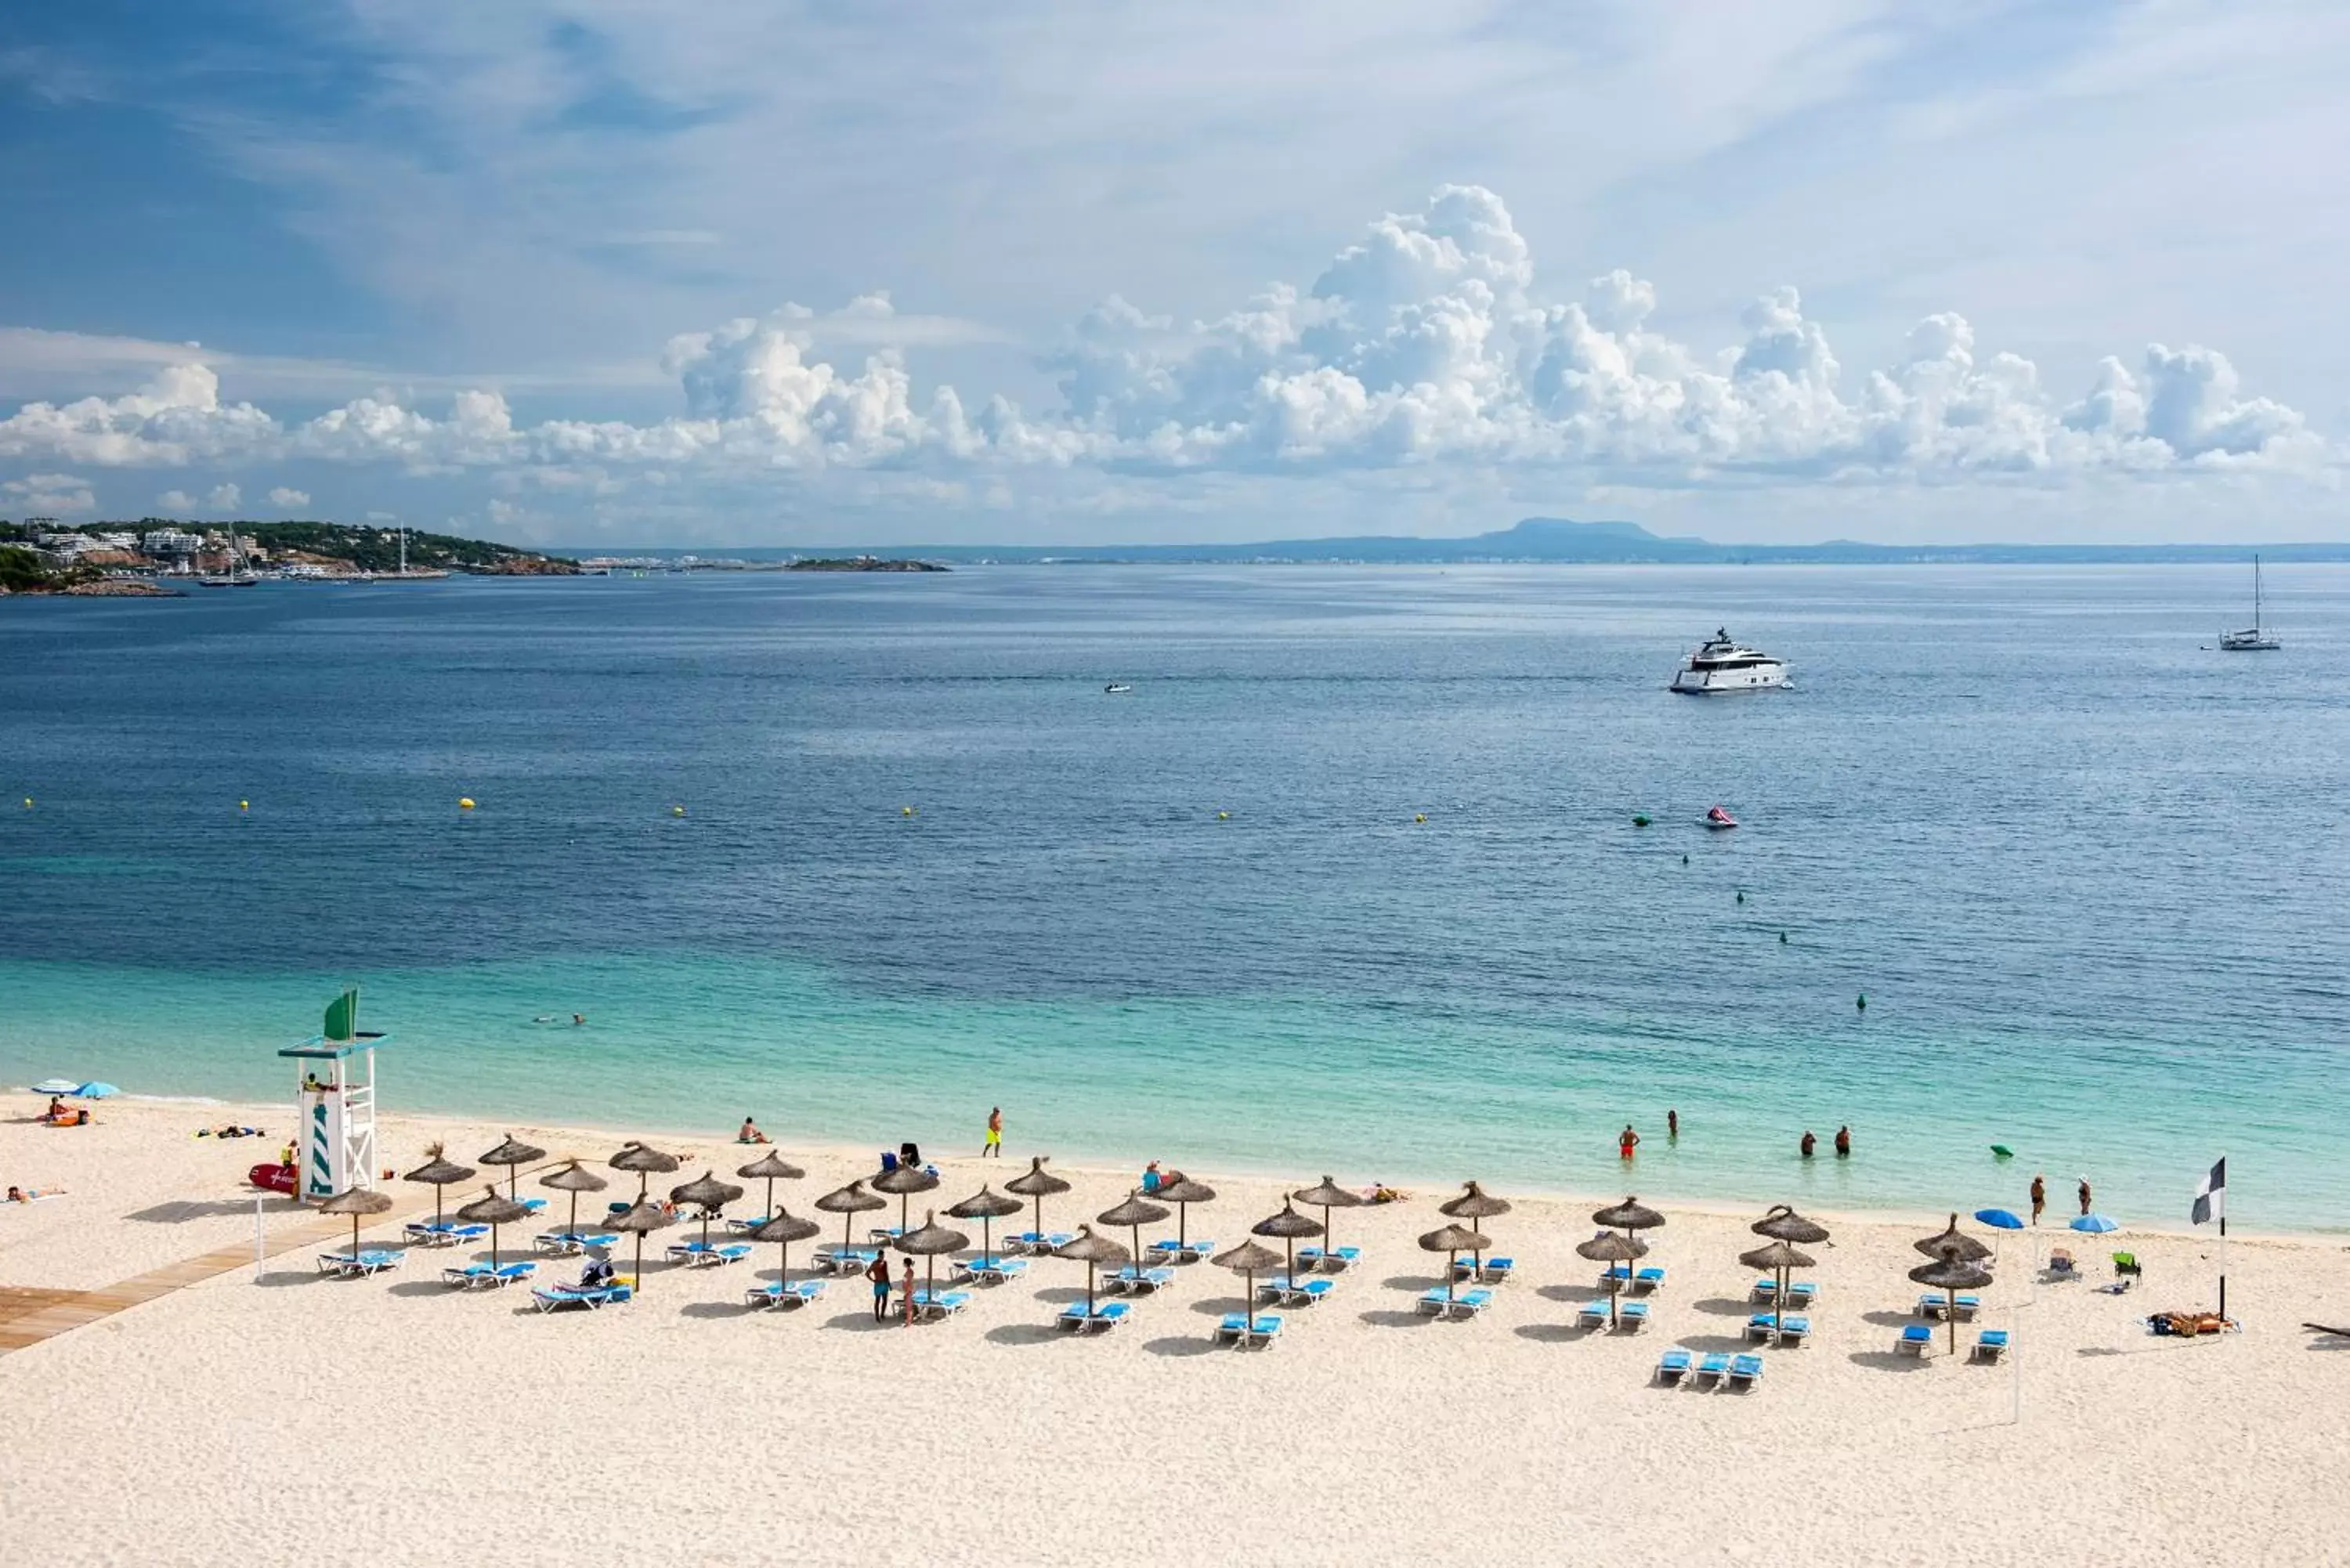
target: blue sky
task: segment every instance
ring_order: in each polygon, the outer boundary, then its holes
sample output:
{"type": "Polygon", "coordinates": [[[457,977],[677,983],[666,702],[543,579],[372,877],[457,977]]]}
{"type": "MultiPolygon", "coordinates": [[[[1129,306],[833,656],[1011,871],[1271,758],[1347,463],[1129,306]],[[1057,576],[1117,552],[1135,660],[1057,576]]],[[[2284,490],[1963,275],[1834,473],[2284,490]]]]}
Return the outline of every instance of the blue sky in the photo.
{"type": "Polygon", "coordinates": [[[1374,531],[1474,533],[1530,513],[1620,517],[1725,539],[2350,538],[2341,490],[2350,413],[2336,278],[2350,224],[2337,150],[2350,143],[2350,13],[2314,3],[1599,5],[1002,5],[898,10],[836,5],[313,3],[16,7],[0,23],[0,167],[16,240],[0,250],[0,515],[397,515],[415,524],[567,544],[1208,539],[1374,531]]]}

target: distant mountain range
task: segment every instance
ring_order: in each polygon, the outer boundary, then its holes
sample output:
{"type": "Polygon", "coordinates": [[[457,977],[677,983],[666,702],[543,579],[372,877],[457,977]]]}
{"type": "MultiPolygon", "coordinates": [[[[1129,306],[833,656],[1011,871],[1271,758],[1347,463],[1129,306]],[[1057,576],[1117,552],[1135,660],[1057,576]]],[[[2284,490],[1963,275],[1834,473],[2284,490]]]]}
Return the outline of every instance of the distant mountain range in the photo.
{"type": "Polygon", "coordinates": [[[1807,545],[1723,545],[1691,536],[1662,537],[1629,522],[1532,517],[1503,530],[1467,537],[1357,536],[1228,544],[1068,545],[931,545],[832,547],[801,550],[765,548],[566,549],[565,556],[779,561],[809,556],[866,556],[955,562],[1049,563],[1270,563],[1465,564],[1473,563],[1651,564],[2003,564],[2173,563],[2246,560],[2255,551],[2272,561],[2350,562],[2350,542],[2244,545],[1882,545],[1840,540],[1807,545]]]}

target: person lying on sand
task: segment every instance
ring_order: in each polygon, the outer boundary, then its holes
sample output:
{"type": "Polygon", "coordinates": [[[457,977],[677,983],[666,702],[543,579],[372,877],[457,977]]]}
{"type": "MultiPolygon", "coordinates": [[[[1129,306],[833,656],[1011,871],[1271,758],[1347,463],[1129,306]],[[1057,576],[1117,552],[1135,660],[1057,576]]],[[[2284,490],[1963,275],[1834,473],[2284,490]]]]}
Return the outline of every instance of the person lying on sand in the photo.
{"type": "Polygon", "coordinates": [[[193,1136],[200,1137],[209,1137],[226,1139],[266,1136],[264,1129],[238,1124],[227,1124],[218,1127],[201,1128],[193,1136]]]}
{"type": "Polygon", "coordinates": [[[13,1203],[24,1203],[61,1195],[67,1190],[61,1187],[24,1189],[11,1184],[6,1190],[5,1201],[13,1203]]]}
{"type": "Polygon", "coordinates": [[[1378,1184],[1361,1190],[1361,1196],[1368,1202],[1374,1204],[1384,1204],[1405,1200],[1409,1195],[1401,1190],[1383,1184],[1378,1184]]]}

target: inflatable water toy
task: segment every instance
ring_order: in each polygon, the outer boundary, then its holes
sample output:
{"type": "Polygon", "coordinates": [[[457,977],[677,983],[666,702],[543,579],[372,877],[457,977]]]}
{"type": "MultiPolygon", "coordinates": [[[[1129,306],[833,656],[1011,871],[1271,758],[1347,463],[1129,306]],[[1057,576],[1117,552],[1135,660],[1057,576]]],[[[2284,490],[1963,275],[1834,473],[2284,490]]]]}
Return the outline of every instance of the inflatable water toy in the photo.
{"type": "Polygon", "coordinates": [[[471,797],[461,797],[458,803],[460,810],[469,811],[475,808],[475,801],[471,797]]]}
{"type": "Polygon", "coordinates": [[[1996,1158],[2003,1159],[2013,1158],[2013,1152],[2009,1147],[2002,1144],[1991,1144],[1990,1148],[1996,1158]]]}
{"type": "Polygon", "coordinates": [[[1735,828],[1740,826],[1736,819],[1729,814],[1723,806],[1716,805],[1709,808],[1703,820],[1706,826],[1713,830],[1723,830],[1735,828]]]}

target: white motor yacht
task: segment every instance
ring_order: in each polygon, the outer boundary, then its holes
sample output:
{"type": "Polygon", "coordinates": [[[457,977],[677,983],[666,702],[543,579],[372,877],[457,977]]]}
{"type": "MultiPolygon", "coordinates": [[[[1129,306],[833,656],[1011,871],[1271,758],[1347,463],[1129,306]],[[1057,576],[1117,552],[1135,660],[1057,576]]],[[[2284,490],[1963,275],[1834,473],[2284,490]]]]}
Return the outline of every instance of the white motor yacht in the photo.
{"type": "Polygon", "coordinates": [[[1787,666],[1783,660],[1731,640],[1724,628],[1691,654],[1669,684],[1671,691],[1702,695],[1750,691],[1782,687],[1787,683],[1787,666]]]}

